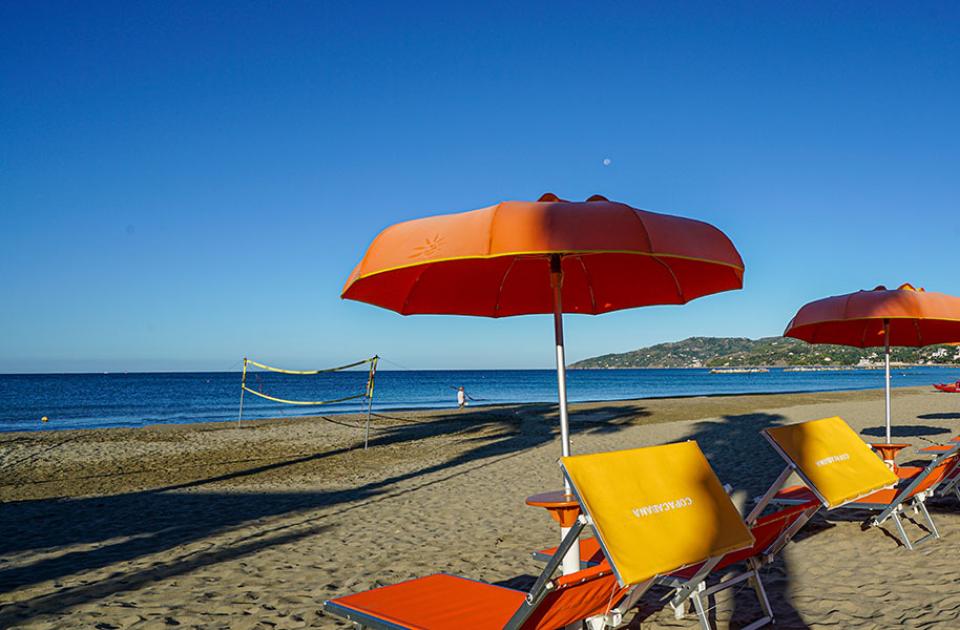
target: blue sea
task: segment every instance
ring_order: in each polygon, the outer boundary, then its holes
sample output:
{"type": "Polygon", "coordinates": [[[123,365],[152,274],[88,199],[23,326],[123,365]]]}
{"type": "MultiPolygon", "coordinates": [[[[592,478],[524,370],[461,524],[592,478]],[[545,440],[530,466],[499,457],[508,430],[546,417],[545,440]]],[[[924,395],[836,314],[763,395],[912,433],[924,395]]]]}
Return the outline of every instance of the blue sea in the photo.
{"type": "MultiPolygon", "coordinates": [[[[240,397],[240,373],[229,372],[204,373],[145,373],[0,375],[0,431],[68,429],[237,420],[240,397]]],[[[633,370],[576,370],[568,372],[568,397],[571,402],[702,395],[828,391],[883,388],[882,370],[859,370],[820,372],[789,372],[778,369],[752,374],[711,374],[707,369],[637,369],[633,370]]],[[[422,408],[447,408],[456,406],[456,386],[464,386],[471,406],[518,402],[552,402],[556,400],[556,378],[554,370],[490,370],[446,371],[382,370],[377,373],[373,409],[377,411],[422,408]]],[[[292,400],[330,400],[364,392],[367,371],[346,371],[302,377],[256,371],[248,376],[248,386],[269,395],[292,400]]],[[[247,393],[244,400],[243,417],[249,419],[357,412],[367,409],[363,399],[322,406],[292,406],[268,401],[247,393]]],[[[893,369],[892,378],[894,388],[960,380],[960,368],[916,367],[893,369]]]]}

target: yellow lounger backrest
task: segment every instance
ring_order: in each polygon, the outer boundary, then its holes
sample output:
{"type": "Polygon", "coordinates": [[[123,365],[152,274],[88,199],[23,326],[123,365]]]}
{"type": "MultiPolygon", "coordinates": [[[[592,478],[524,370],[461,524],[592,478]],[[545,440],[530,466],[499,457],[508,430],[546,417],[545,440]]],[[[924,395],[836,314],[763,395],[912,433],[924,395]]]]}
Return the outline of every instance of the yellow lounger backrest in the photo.
{"type": "Polygon", "coordinates": [[[561,458],[561,463],[587,515],[592,519],[593,527],[621,584],[636,584],[727,552],[752,546],[753,538],[697,444],[691,441],[677,444],[561,458]]]}
{"type": "Polygon", "coordinates": [[[827,503],[828,508],[838,507],[880,489],[892,487],[898,482],[898,478],[857,434],[839,416],[766,429],[763,432],[785,458],[794,464],[800,474],[827,503]]]}

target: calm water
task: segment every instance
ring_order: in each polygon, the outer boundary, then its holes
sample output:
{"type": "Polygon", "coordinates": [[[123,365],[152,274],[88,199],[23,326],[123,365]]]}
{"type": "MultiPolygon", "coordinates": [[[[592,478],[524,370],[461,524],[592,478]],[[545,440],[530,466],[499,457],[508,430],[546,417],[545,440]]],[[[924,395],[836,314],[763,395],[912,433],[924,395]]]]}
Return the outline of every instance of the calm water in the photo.
{"type": "MultiPolygon", "coordinates": [[[[240,373],[165,373],[29,375],[0,375],[0,431],[82,428],[235,420],[238,412],[240,373]],[[50,419],[45,425],[39,421],[43,415],[50,419]]],[[[869,389],[883,387],[883,372],[875,370],[801,373],[778,370],[756,374],[710,374],[708,370],[693,369],[639,370],[579,370],[568,373],[570,401],[607,400],[666,396],[869,389]]],[[[455,387],[463,384],[474,405],[511,402],[556,401],[556,382],[553,370],[425,371],[380,371],[377,376],[374,410],[455,407],[455,387]]],[[[294,376],[255,372],[247,383],[253,388],[276,397],[304,400],[333,399],[363,392],[367,373],[351,371],[312,376],[294,376]]],[[[296,407],[270,402],[247,394],[245,398],[244,418],[257,418],[351,412],[362,409],[358,401],[319,407],[296,407]]],[[[960,379],[959,368],[922,367],[893,370],[894,387],[922,385],[960,379]]]]}

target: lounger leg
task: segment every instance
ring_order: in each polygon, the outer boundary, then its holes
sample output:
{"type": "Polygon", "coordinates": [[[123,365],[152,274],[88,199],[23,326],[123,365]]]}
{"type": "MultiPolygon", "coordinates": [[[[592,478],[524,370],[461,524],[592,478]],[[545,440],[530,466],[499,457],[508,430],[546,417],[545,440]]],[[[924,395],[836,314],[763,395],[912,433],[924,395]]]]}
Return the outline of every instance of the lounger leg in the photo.
{"type": "Polygon", "coordinates": [[[701,593],[705,589],[705,585],[702,581],[699,585],[698,589],[691,594],[690,598],[693,602],[695,610],[701,626],[702,630],[712,630],[711,626],[701,593]]]}
{"type": "Polygon", "coordinates": [[[585,630],[605,630],[608,626],[606,617],[603,615],[599,615],[594,617],[588,618],[584,621],[585,630]]]}
{"type": "Polygon", "coordinates": [[[750,581],[755,591],[759,603],[764,614],[762,618],[746,626],[743,630],[752,630],[774,622],[774,614],[763,585],[759,570],[760,568],[759,563],[754,560],[750,562],[751,570],[751,574],[750,581]]]}
{"type": "Polygon", "coordinates": [[[928,526],[931,532],[931,535],[935,538],[940,538],[939,532],[930,514],[929,513],[924,501],[920,501],[916,504],[919,510],[923,515],[928,526]]]}
{"type": "Polygon", "coordinates": [[[703,590],[705,587],[705,582],[707,578],[716,566],[722,560],[723,555],[710,558],[703,565],[699,571],[682,586],[678,588],[671,600],[671,604],[676,610],[689,597],[691,593],[698,589],[703,590]]]}
{"type": "Polygon", "coordinates": [[[689,599],[685,599],[676,605],[671,601],[670,604],[674,612],[674,616],[676,620],[682,620],[686,613],[687,603],[689,599]]]}
{"type": "Polygon", "coordinates": [[[636,586],[618,603],[616,607],[608,611],[604,614],[588,618],[584,621],[588,630],[603,630],[606,628],[615,628],[620,626],[626,613],[636,606],[640,600],[655,583],[655,579],[651,579],[646,582],[636,586]]]}
{"type": "Polygon", "coordinates": [[[908,537],[904,528],[898,511],[894,511],[892,515],[894,522],[899,533],[900,538],[904,545],[909,550],[913,551],[913,546],[908,537]]]}

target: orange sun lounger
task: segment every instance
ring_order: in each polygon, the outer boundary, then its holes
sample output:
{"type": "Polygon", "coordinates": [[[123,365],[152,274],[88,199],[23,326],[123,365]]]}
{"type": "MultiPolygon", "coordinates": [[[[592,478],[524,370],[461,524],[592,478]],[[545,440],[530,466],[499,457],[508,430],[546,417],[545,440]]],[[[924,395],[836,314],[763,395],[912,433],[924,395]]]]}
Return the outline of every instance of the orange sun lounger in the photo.
{"type": "Polygon", "coordinates": [[[838,417],[764,430],[764,434],[806,485],[788,487],[778,492],[772,502],[779,504],[789,504],[808,501],[815,496],[831,509],[838,507],[875,512],[864,524],[868,526],[880,526],[889,519],[893,520],[902,543],[909,550],[931,538],[939,538],[939,533],[925,505],[926,498],[935,492],[956,471],[960,443],[944,448],[935,446],[936,457],[925,467],[900,467],[900,477],[887,469],[890,484],[866,493],[851,490],[853,483],[868,476],[879,478],[886,467],[862,440],[838,417]],[[912,542],[904,529],[901,516],[906,507],[911,507],[925,518],[929,533],[912,542]]]}
{"type": "MultiPolygon", "coordinates": [[[[772,562],[776,556],[820,508],[820,501],[814,498],[805,503],[788,506],[759,518],[749,528],[756,541],[751,547],[728,553],[712,562],[700,563],[658,578],[656,583],[674,588],[676,592],[670,602],[679,619],[685,614],[686,601],[691,600],[702,628],[709,630],[711,627],[707,613],[709,596],[749,579],[765,616],[747,625],[744,630],[760,627],[774,621],[774,614],[768,599],[759,573],[763,566],[772,562]],[[707,578],[722,575],[726,578],[711,586],[707,586],[707,578]],[[739,564],[746,564],[746,571],[731,574],[730,569],[739,564]]],[[[595,539],[589,538],[581,540],[582,563],[586,566],[598,566],[605,561],[600,545],[595,539]]],[[[556,547],[533,553],[535,559],[545,560],[555,552],[556,547]]]]}
{"type": "Polygon", "coordinates": [[[583,512],[556,550],[529,593],[445,574],[437,574],[330,600],[324,603],[325,611],[365,627],[388,629],[513,628],[559,628],[584,620],[594,629],[620,624],[623,612],[628,611],[659,576],[720,558],[730,552],[751,547],[754,540],[695,441],[677,444],[563,458],[560,463],[583,512]],[[569,575],[553,577],[565,554],[589,525],[607,561],[569,575]]]}

